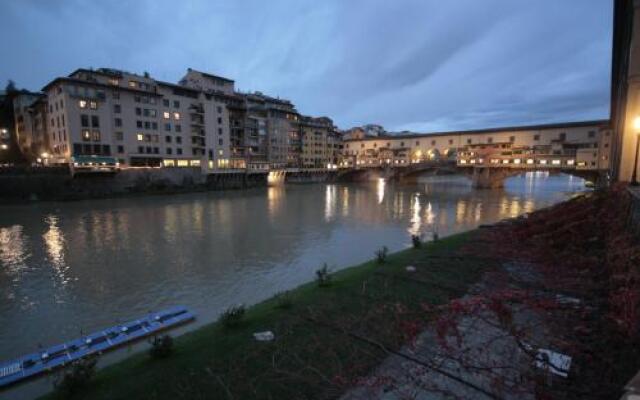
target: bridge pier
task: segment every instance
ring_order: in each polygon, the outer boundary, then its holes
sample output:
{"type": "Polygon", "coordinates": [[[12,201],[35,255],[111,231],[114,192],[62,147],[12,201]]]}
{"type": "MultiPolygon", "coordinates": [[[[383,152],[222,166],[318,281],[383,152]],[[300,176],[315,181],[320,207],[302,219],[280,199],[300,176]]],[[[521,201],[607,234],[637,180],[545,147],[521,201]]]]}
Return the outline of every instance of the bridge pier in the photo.
{"type": "Polygon", "coordinates": [[[502,188],[506,179],[522,172],[522,171],[505,168],[475,167],[474,166],[472,174],[472,187],[479,189],[487,189],[502,188]]]}

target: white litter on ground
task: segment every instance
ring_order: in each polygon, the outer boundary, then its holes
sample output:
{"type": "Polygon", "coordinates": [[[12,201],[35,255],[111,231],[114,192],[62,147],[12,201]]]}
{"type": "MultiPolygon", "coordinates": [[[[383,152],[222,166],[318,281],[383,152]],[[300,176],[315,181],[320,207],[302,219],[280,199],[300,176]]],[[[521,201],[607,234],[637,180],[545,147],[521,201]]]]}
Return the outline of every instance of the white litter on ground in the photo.
{"type": "Polygon", "coordinates": [[[535,358],[535,366],[541,369],[547,370],[554,374],[561,376],[565,378],[568,377],[568,373],[571,365],[572,359],[571,357],[563,354],[557,353],[547,349],[539,349],[535,358]]]}
{"type": "Polygon", "coordinates": [[[265,331],[263,332],[259,332],[253,333],[255,340],[260,341],[272,341],[275,337],[274,333],[271,331],[265,331]]]}

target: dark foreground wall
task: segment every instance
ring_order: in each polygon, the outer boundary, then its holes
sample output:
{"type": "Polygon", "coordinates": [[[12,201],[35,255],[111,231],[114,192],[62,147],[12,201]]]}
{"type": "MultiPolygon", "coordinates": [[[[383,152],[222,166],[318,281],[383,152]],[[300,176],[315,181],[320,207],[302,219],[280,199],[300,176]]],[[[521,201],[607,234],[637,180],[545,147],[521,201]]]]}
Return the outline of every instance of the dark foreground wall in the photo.
{"type": "Polygon", "coordinates": [[[114,197],[138,194],[164,194],[229,189],[239,189],[252,187],[267,186],[267,173],[258,174],[234,173],[215,174],[205,175],[197,168],[189,168],[129,169],[106,175],[90,174],[71,176],[66,169],[43,168],[6,171],[0,172],[0,202],[12,202],[46,200],[71,200],[114,197]]]}

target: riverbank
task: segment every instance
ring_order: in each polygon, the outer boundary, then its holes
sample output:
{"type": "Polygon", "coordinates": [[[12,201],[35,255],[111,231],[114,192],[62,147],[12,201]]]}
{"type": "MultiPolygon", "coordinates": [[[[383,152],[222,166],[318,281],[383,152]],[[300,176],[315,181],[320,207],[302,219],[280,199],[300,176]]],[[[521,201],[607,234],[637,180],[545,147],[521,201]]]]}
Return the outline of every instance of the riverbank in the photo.
{"type": "MultiPolygon", "coordinates": [[[[155,360],[142,353],[99,371],[90,387],[78,394],[78,398],[89,399],[138,398],[174,399],[179,398],[215,398],[219,397],[238,398],[326,398],[335,397],[381,362],[388,353],[372,342],[378,343],[385,348],[398,348],[428,321],[418,318],[425,304],[442,304],[465,293],[467,287],[491,267],[491,261],[484,258],[448,258],[474,239],[475,232],[456,235],[415,249],[408,249],[388,256],[383,264],[373,261],[332,274],[331,285],[321,287],[313,282],[249,308],[239,326],[226,327],[219,322],[210,324],[177,338],[175,353],[166,360],[155,360]],[[275,333],[274,342],[256,342],[251,334],[269,329],[275,333]],[[357,340],[351,335],[357,332],[367,335],[367,340],[357,340]],[[410,265],[417,267],[415,273],[405,270],[410,265]],[[409,319],[417,322],[408,324],[409,319]]],[[[53,394],[44,398],[57,398],[53,394]]]]}
{"type": "MultiPolygon", "coordinates": [[[[120,171],[116,173],[80,174],[73,177],[67,167],[53,167],[51,168],[29,168],[0,170],[0,186],[4,189],[0,194],[0,204],[7,204],[42,201],[65,201],[127,197],[132,196],[178,194],[225,190],[233,190],[265,187],[269,184],[268,171],[250,171],[232,170],[206,174],[199,168],[133,168],[120,171]]],[[[281,174],[282,179],[280,184],[298,184],[328,182],[335,180],[336,171],[292,170],[281,174]]]]}

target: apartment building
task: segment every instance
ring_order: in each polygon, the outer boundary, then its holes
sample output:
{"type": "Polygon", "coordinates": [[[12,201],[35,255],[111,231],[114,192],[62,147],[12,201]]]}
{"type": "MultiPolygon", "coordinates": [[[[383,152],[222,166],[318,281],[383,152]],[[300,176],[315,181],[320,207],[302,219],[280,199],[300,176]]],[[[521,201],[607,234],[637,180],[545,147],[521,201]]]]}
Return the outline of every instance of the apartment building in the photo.
{"type": "Polygon", "coordinates": [[[405,134],[362,138],[345,140],[341,167],[363,167],[389,164],[401,166],[433,160],[449,159],[461,165],[465,164],[490,163],[503,165],[520,164],[535,164],[573,167],[580,169],[607,170],[610,162],[611,132],[607,121],[588,121],[586,122],[503,128],[470,131],[424,134],[405,134]]]}
{"type": "Polygon", "coordinates": [[[305,168],[327,168],[337,164],[340,150],[340,137],[331,119],[327,117],[322,117],[316,118],[308,116],[301,116],[299,121],[300,133],[302,144],[301,165],[305,168]]]}
{"type": "Polygon", "coordinates": [[[207,87],[207,79],[196,80],[196,71],[189,71],[183,80],[185,84],[178,85],[153,79],[148,74],[138,75],[118,70],[101,68],[96,70],[78,69],[66,77],[56,78],[44,87],[41,94],[19,95],[14,101],[16,127],[21,148],[25,154],[38,155],[47,164],[67,163],[79,157],[96,155],[114,157],[124,166],[198,167],[208,170],[230,167],[230,153],[229,114],[224,100],[228,93],[233,94],[233,81],[221,77],[215,91],[207,87]]]}

